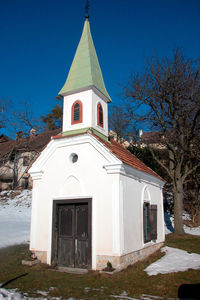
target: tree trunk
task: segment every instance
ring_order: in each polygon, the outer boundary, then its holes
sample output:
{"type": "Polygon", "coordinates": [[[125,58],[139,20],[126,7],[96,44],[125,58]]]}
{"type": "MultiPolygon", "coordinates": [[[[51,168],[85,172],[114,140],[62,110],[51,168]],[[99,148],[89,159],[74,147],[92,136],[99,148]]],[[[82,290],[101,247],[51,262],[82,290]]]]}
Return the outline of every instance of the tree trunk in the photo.
{"type": "Polygon", "coordinates": [[[182,217],[183,211],[183,203],[184,195],[183,188],[183,184],[181,180],[177,180],[176,185],[175,187],[174,185],[174,233],[177,234],[182,235],[185,233],[183,227],[183,221],[182,217]]]}
{"type": "Polygon", "coordinates": [[[18,164],[19,162],[16,158],[16,156],[14,160],[13,173],[13,179],[12,188],[15,189],[18,185],[18,168],[19,168],[18,164]]]}
{"type": "Polygon", "coordinates": [[[18,184],[17,175],[15,174],[14,173],[13,178],[12,189],[15,189],[16,188],[18,184]]]}

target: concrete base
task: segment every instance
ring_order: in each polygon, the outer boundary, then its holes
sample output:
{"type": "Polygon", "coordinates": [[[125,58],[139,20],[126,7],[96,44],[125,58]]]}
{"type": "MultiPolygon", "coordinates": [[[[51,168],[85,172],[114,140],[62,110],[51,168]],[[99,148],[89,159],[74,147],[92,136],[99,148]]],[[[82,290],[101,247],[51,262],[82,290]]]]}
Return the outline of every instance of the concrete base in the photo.
{"type": "MultiPolygon", "coordinates": [[[[144,259],[162,247],[164,242],[160,242],[162,243],[158,243],[147,245],[146,246],[146,247],[139,250],[121,256],[103,255],[97,255],[97,260],[96,270],[103,270],[107,265],[108,260],[112,265],[112,266],[115,270],[114,272],[120,271],[130,265],[132,265],[138,261],[144,259]]],[[[83,274],[87,272],[89,270],[85,269],[72,268],[62,267],[58,267],[58,271],[66,272],[74,274],[83,274]]],[[[47,252],[45,251],[39,251],[31,250],[37,257],[39,261],[46,264],[47,262],[47,252]]]]}
{"type": "Polygon", "coordinates": [[[37,251],[30,249],[32,253],[33,252],[35,254],[38,259],[39,260],[43,263],[46,264],[47,262],[47,252],[45,251],[37,251]]]}
{"type": "Polygon", "coordinates": [[[116,269],[117,270],[121,270],[129,266],[130,265],[132,265],[138,261],[144,259],[162,247],[163,243],[160,243],[156,244],[150,245],[140,250],[129,253],[122,256],[116,256],[98,255],[97,258],[97,270],[101,270],[105,268],[107,265],[108,260],[112,265],[112,267],[116,269]]]}

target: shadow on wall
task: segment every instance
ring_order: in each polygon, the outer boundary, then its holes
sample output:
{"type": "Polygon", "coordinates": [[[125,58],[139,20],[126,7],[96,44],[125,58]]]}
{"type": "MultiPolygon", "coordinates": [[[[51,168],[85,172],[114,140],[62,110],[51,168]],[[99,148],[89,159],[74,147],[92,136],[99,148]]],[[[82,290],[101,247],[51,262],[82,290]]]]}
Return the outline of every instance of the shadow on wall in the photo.
{"type": "Polygon", "coordinates": [[[200,298],[200,283],[196,284],[183,284],[179,287],[178,292],[178,298],[179,300],[183,299],[187,300],[199,300],[200,298]]]}
{"type": "Polygon", "coordinates": [[[174,229],[172,225],[171,218],[170,220],[171,214],[169,212],[165,212],[164,215],[165,222],[167,229],[171,231],[172,232],[174,232],[174,229]]]}

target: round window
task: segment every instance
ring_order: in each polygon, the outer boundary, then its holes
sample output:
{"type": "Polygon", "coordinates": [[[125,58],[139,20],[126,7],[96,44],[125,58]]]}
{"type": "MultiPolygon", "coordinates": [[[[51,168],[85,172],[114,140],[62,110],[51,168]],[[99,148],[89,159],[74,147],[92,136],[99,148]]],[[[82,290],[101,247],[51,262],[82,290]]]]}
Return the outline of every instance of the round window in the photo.
{"type": "Polygon", "coordinates": [[[78,160],[78,155],[74,153],[73,152],[70,156],[70,160],[72,163],[76,163],[78,160]]]}

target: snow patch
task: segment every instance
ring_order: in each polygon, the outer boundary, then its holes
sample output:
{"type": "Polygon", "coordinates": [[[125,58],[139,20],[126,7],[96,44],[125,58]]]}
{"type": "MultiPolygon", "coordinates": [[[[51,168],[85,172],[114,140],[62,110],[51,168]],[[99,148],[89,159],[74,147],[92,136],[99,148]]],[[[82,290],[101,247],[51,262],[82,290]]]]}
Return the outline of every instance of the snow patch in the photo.
{"type": "Polygon", "coordinates": [[[4,191],[0,193],[0,248],[5,247],[16,244],[27,243],[30,237],[30,227],[31,211],[32,191],[27,190],[23,190],[22,192],[13,197],[13,191],[4,191]]]}
{"type": "Polygon", "coordinates": [[[144,271],[146,271],[149,276],[153,275],[157,275],[158,273],[165,274],[169,273],[182,271],[186,271],[189,269],[200,269],[200,255],[195,253],[189,253],[183,250],[175,248],[167,247],[168,246],[161,248],[161,252],[165,252],[167,254],[166,255],[152,264],[147,267],[144,271]]]}
{"type": "MultiPolygon", "coordinates": [[[[8,290],[1,288],[0,289],[0,300],[20,300],[24,299],[29,300],[47,300],[51,299],[52,300],[60,300],[63,298],[57,297],[49,297],[49,296],[45,298],[44,297],[40,298],[36,298],[28,297],[24,294],[18,292],[17,289],[12,289],[8,290]]],[[[38,291],[42,295],[46,296],[48,293],[46,295],[46,292],[38,291]]],[[[76,299],[71,297],[67,299],[65,300],[74,300],[76,299]]]]}
{"type": "Polygon", "coordinates": [[[7,299],[12,300],[23,299],[22,297],[21,299],[21,294],[17,292],[16,293],[16,289],[11,290],[7,290],[2,288],[0,288],[0,299],[7,299]]]}
{"type": "Polygon", "coordinates": [[[43,296],[48,296],[48,292],[44,291],[42,291],[38,290],[37,293],[38,294],[42,295],[43,296]]]}
{"type": "Polygon", "coordinates": [[[198,227],[188,227],[184,225],[184,229],[185,233],[189,234],[194,235],[200,236],[200,226],[198,227]]]}
{"type": "Polygon", "coordinates": [[[124,300],[122,299],[127,300],[125,299],[130,300],[156,300],[163,299],[163,297],[157,296],[148,295],[144,294],[138,299],[126,296],[128,294],[125,291],[123,292],[119,295],[111,295],[111,297],[121,300],[124,300]]]}
{"type": "MultiPolygon", "coordinates": [[[[25,294],[20,293],[15,289],[5,290],[7,289],[0,288],[0,300],[4,299],[5,300],[24,300],[22,299],[31,300],[60,300],[63,298],[59,297],[52,297],[48,296],[48,292],[40,291],[38,289],[37,293],[46,297],[39,298],[35,298],[29,297],[25,294]]],[[[163,299],[162,297],[149,295],[143,294],[139,299],[128,296],[128,295],[126,291],[124,291],[119,295],[111,295],[109,296],[116,299],[125,300],[156,300],[163,299]]],[[[78,298],[70,297],[68,298],[65,299],[67,300],[75,300],[78,298]]],[[[49,288],[49,291],[53,289],[55,288],[49,288]]]]}
{"type": "MultiPolygon", "coordinates": [[[[165,235],[172,233],[174,230],[174,219],[173,215],[172,215],[167,212],[164,213],[165,225],[165,235]]],[[[189,234],[194,235],[200,236],[200,226],[198,227],[189,227],[185,225],[184,224],[184,229],[185,233],[189,234]]],[[[190,216],[188,214],[184,212],[183,215],[183,220],[190,220],[190,216]]]]}

